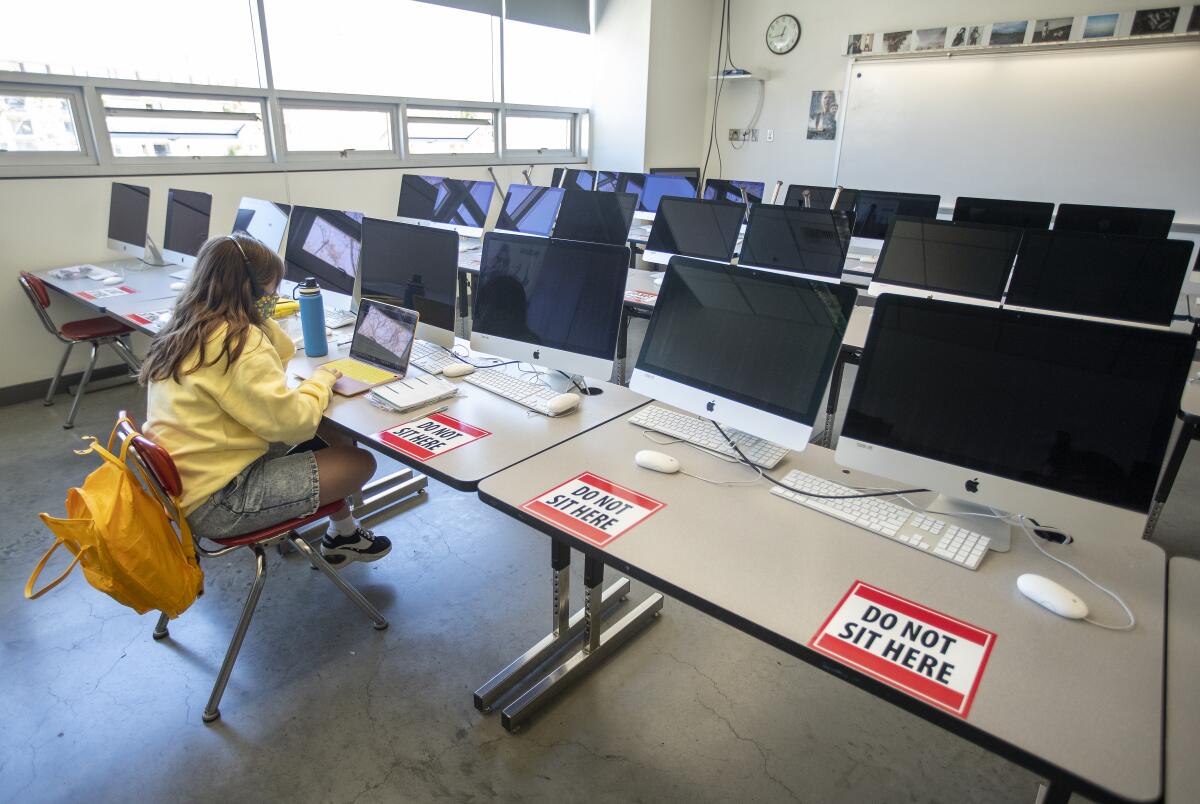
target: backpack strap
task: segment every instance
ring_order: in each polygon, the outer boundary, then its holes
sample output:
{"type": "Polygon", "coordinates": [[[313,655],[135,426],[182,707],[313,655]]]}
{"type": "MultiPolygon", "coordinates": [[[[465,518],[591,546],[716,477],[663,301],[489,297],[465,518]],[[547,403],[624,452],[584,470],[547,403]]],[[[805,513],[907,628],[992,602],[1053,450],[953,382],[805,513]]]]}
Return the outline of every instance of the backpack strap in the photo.
{"type": "Polygon", "coordinates": [[[83,555],[91,547],[85,547],[77,551],[73,560],[59,576],[39,590],[34,591],[34,585],[54,552],[64,543],[59,538],[41,558],[26,583],[24,590],[25,598],[31,600],[37,599],[64,581],[80,561],[83,555]]]}

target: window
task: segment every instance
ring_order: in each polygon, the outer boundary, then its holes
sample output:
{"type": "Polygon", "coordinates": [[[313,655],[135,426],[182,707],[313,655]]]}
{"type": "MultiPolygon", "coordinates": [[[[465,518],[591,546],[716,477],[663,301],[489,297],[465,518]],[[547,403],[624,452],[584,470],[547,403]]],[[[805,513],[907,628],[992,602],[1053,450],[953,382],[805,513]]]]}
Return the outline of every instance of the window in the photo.
{"type": "Polygon", "coordinates": [[[286,106],[282,109],[286,147],[289,152],[340,152],[346,156],[350,151],[367,152],[393,152],[392,118],[390,110],[382,108],[364,109],[286,106]]]}
{"type": "Polygon", "coordinates": [[[555,151],[569,152],[572,147],[572,116],[564,115],[527,115],[515,113],[508,113],[505,118],[505,145],[507,151],[536,151],[540,152],[555,151]]]}
{"type": "Polygon", "coordinates": [[[409,153],[415,155],[442,154],[496,154],[495,113],[491,111],[420,108],[407,108],[406,113],[406,127],[409,153]]]}
{"type": "Polygon", "coordinates": [[[0,153],[34,152],[56,154],[80,154],[84,152],[79,134],[75,103],[78,96],[67,92],[33,91],[22,88],[0,88],[0,153]]]}
{"type": "Polygon", "coordinates": [[[4,3],[4,35],[0,49],[0,69],[21,72],[231,86],[260,87],[260,69],[252,3],[245,0],[206,0],[202,5],[162,0],[121,0],[120,5],[89,0],[4,3]]]}
{"type": "Polygon", "coordinates": [[[265,13],[275,87],[279,89],[486,102],[499,101],[499,17],[410,0],[266,0],[265,13]]]}
{"type": "Polygon", "coordinates": [[[591,105],[592,84],[594,68],[592,38],[586,34],[509,20],[505,24],[505,99],[507,103],[587,108],[591,105]]]}
{"type": "Polygon", "coordinates": [[[212,98],[178,95],[154,95],[101,93],[106,123],[114,157],[261,157],[267,154],[263,122],[263,105],[261,100],[241,98],[212,98]]]}

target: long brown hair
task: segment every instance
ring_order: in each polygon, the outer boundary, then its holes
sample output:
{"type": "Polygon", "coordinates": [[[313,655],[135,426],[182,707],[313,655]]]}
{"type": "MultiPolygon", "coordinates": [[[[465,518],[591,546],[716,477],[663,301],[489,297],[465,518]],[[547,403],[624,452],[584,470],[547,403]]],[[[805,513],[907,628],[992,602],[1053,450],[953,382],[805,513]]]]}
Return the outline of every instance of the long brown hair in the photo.
{"type": "Polygon", "coordinates": [[[225,359],[225,372],[242,355],[252,327],[261,327],[265,322],[256,305],[255,287],[260,290],[277,286],[284,273],[284,265],[278,254],[248,234],[238,233],[233,235],[212,238],[202,246],[197,256],[197,262],[186,287],[179,298],[170,320],[154,341],[142,366],[139,379],[142,384],[171,378],[177,382],[185,375],[225,359]],[[207,359],[207,341],[222,324],[227,326],[221,347],[211,359],[207,359]],[[194,352],[197,358],[186,366],[194,352]]]}

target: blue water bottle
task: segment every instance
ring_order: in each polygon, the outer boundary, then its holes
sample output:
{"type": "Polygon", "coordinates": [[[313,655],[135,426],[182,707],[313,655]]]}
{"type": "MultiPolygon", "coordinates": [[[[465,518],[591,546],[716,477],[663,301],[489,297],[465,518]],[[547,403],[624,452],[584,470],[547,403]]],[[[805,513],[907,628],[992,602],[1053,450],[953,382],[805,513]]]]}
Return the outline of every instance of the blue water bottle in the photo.
{"type": "Polygon", "coordinates": [[[307,276],[302,285],[297,287],[305,354],[310,357],[320,357],[328,354],[328,347],[322,294],[315,278],[307,276]]]}

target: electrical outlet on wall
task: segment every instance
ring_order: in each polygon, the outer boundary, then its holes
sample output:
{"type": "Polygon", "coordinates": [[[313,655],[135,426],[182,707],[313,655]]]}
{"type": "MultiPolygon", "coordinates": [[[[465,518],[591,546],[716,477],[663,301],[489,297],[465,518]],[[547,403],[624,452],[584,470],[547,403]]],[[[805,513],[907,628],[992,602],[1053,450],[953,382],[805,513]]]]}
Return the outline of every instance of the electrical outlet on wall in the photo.
{"type": "Polygon", "coordinates": [[[742,129],[734,128],[729,130],[729,142],[758,142],[758,129],[742,129]]]}
{"type": "Polygon", "coordinates": [[[766,142],[774,142],[774,129],[766,129],[766,142]]]}

